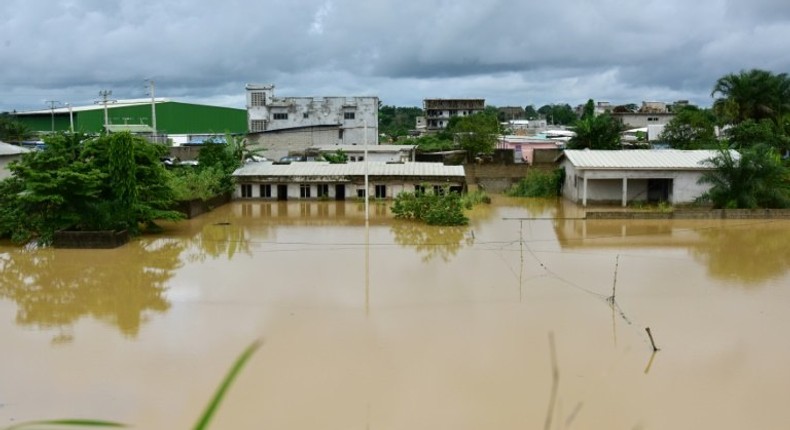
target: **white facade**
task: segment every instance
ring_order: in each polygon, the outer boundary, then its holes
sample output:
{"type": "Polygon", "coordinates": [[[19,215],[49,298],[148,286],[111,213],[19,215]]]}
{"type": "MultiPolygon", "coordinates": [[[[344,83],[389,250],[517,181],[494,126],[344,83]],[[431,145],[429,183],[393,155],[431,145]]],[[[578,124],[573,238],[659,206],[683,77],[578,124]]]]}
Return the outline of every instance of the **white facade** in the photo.
{"type": "Polygon", "coordinates": [[[353,97],[275,97],[273,85],[247,84],[246,89],[249,133],[254,133],[281,130],[331,126],[337,130],[332,143],[343,145],[363,145],[366,139],[370,145],[378,144],[378,97],[373,96],[353,97]]]}
{"type": "Polygon", "coordinates": [[[0,141],[0,180],[4,179],[12,175],[8,167],[8,166],[12,161],[20,159],[24,153],[29,152],[29,149],[6,143],[0,141]]]}
{"type": "Polygon", "coordinates": [[[565,181],[563,185],[563,196],[586,207],[588,203],[619,203],[624,207],[631,201],[665,201],[672,204],[690,203],[709,189],[710,185],[697,183],[703,173],[714,168],[705,161],[716,156],[716,151],[701,150],[693,151],[671,150],[634,150],[612,151],[566,150],[561,157],[560,165],[565,171],[565,181]]]}
{"type": "Polygon", "coordinates": [[[240,199],[305,200],[325,199],[330,200],[344,200],[365,197],[365,186],[364,175],[368,174],[368,194],[371,198],[389,199],[404,191],[414,192],[417,187],[440,190],[446,187],[459,191],[463,190],[465,183],[465,174],[463,166],[446,166],[441,163],[389,163],[377,162],[334,164],[323,162],[296,162],[286,165],[266,163],[249,163],[233,173],[237,183],[233,198],[240,199]]]}

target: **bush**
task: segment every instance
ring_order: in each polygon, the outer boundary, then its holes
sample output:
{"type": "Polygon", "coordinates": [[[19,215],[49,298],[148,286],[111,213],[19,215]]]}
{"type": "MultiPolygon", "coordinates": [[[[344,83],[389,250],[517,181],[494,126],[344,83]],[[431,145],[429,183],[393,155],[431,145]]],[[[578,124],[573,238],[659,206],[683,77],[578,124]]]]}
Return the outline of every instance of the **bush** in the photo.
{"type": "Polygon", "coordinates": [[[423,221],[430,225],[464,225],[468,224],[468,218],[464,215],[463,210],[466,205],[461,196],[457,193],[445,192],[443,193],[403,192],[397,195],[392,207],[392,211],[396,218],[413,219],[423,221]]]}
{"type": "Polygon", "coordinates": [[[556,169],[552,171],[547,171],[534,169],[529,171],[527,175],[506,192],[507,195],[517,197],[555,197],[561,194],[561,189],[564,178],[564,169],[556,169]]]}
{"type": "Polygon", "coordinates": [[[177,169],[170,171],[168,182],[174,193],[175,200],[180,201],[187,201],[196,199],[207,200],[217,195],[227,191],[224,182],[226,175],[219,167],[214,166],[199,169],[187,168],[177,169]]]}

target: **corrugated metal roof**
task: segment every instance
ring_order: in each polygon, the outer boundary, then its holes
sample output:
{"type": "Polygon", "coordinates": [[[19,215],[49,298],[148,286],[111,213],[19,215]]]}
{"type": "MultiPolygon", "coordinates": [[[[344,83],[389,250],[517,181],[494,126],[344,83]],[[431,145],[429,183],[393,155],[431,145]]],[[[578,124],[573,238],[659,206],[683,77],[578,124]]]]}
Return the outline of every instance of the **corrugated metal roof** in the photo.
{"type": "Polygon", "coordinates": [[[256,163],[249,163],[233,172],[233,176],[297,176],[301,177],[318,176],[363,176],[365,172],[365,165],[367,164],[368,174],[372,176],[416,176],[465,177],[463,166],[448,166],[441,163],[417,162],[397,163],[375,162],[360,162],[341,164],[331,164],[327,162],[294,162],[290,164],[274,164],[270,162],[260,162],[256,163]]]}
{"type": "Polygon", "coordinates": [[[27,148],[25,148],[0,141],[0,156],[6,156],[22,154],[31,151],[27,148]]]}
{"type": "MultiPolygon", "coordinates": [[[[418,145],[407,145],[385,144],[374,145],[368,145],[367,151],[371,153],[386,153],[408,151],[415,149],[418,145]]],[[[354,152],[362,152],[366,149],[364,145],[325,145],[323,146],[319,146],[308,148],[309,149],[316,149],[320,151],[328,151],[328,152],[340,150],[347,152],[353,151],[354,152]]]]}
{"type": "MultiPolygon", "coordinates": [[[[688,170],[709,169],[713,167],[706,160],[713,158],[719,153],[715,150],[668,150],[565,150],[562,156],[566,157],[577,169],[628,169],[632,170],[675,169],[688,170]]],[[[733,155],[738,157],[737,152],[733,155]]]]}
{"type": "MultiPolygon", "coordinates": [[[[140,99],[131,99],[117,100],[113,102],[108,102],[107,107],[109,109],[132,106],[145,105],[151,105],[151,98],[142,98],[140,99]]],[[[36,110],[32,111],[22,111],[14,113],[17,115],[25,115],[56,114],[68,114],[69,110],[68,106],[60,106],[53,110],[49,109],[36,110]]],[[[72,106],[71,111],[75,113],[78,112],[100,110],[104,110],[104,105],[100,103],[92,105],[72,106]]],[[[161,98],[157,97],[155,100],[157,104],[162,103],[170,102],[171,100],[167,98],[161,98]]]]}

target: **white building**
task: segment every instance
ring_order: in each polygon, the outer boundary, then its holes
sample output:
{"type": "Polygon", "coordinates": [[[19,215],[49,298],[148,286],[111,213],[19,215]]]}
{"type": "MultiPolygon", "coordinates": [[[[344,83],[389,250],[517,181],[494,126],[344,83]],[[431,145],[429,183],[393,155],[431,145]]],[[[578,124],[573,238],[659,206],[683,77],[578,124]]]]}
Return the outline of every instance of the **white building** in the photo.
{"type": "Polygon", "coordinates": [[[423,108],[425,116],[425,123],[427,131],[433,131],[445,129],[448,125],[451,118],[458,116],[462,117],[472,115],[476,113],[483,112],[485,108],[485,99],[423,99],[423,108]]]}
{"type": "Polygon", "coordinates": [[[378,114],[379,98],[374,96],[352,97],[275,97],[273,85],[247,84],[246,89],[248,120],[248,128],[252,142],[266,149],[272,149],[278,153],[266,153],[267,158],[276,158],[285,154],[290,150],[303,150],[310,146],[339,145],[364,145],[366,141],[371,145],[378,145],[378,114]]]}
{"type": "Polygon", "coordinates": [[[237,183],[234,198],[283,200],[298,199],[320,199],[343,200],[365,196],[365,175],[368,175],[369,194],[370,198],[385,199],[393,198],[402,191],[413,191],[424,188],[440,191],[446,188],[461,192],[465,187],[465,172],[463,166],[447,166],[441,163],[409,162],[403,163],[370,162],[358,163],[332,164],[325,162],[296,162],[288,164],[277,164],[269,162],[248,163],[233,173],[237,183]]]}
{"type": "Polygon", "coordinates": [[[0,180],[4,179],[11,176],[11,172],[8,170],[8,166],[12,161],[20,159],[24,153],[29,152],[29,149],[10,144],[0,141],[0,180]]]}
{"type": "Polygon", "coordinates": [[[351,147],[338,145],[330,146],[311,147],[307,149],[307,160],[311,159],[311,154],[333,154],[340,150],[344,152],[348,158],[348,162],[362,162],[366,160],[372,162],[406,162],[415,161],[417,145],[390,145],[386,144],[366,147],[364,145],[351,147]]]}
{"type": "Polygon", "coordinates": [[[673,204],[690,203],[709,189],[710,185],[697,183],[703,173],[713,169],[713,165],[706,161],[718,155],[716,150],[623,150],[619,151],[597,150],[566,150],[559,158],[561,167],[565,169],[565,181],[563,185],[563,196],[586,207],[589,202],[609,204],[618,202],[624,207],[630,202],[637,201],[658,202],[663,201],[673,204]]]}

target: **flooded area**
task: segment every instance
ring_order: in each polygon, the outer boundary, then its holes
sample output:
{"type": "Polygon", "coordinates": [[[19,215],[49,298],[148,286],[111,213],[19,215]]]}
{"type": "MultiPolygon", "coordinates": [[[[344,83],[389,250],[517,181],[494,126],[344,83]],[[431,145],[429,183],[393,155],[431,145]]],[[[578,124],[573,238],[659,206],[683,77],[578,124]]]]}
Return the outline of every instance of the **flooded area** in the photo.
{"type": "Polygon", "coordinates": [[[582,220],[580,209],[564,201],[498,198],[492,204],[475,207],[467,227],[431,227],[392,218],[385,204],[372,204],[367,227],[362,204],[355,202],[234,202],[193,220],[166,225],[164,234],[139,238],[115,250],[30,250],[0,244],[0,428],[28,420],[73,417],[118,420],[141,429],[185,429],[193,426],[235,358],[256,338],[264,342],[228,393],[211,427],[218,429],[380,430],[451,429],[764,429],[787,428],[790,418],[790,344],[786,341],[790,315],[790,220],[582,220]],[[650,327],[659,351],[654,353],[645,329],[650,327]]]}

